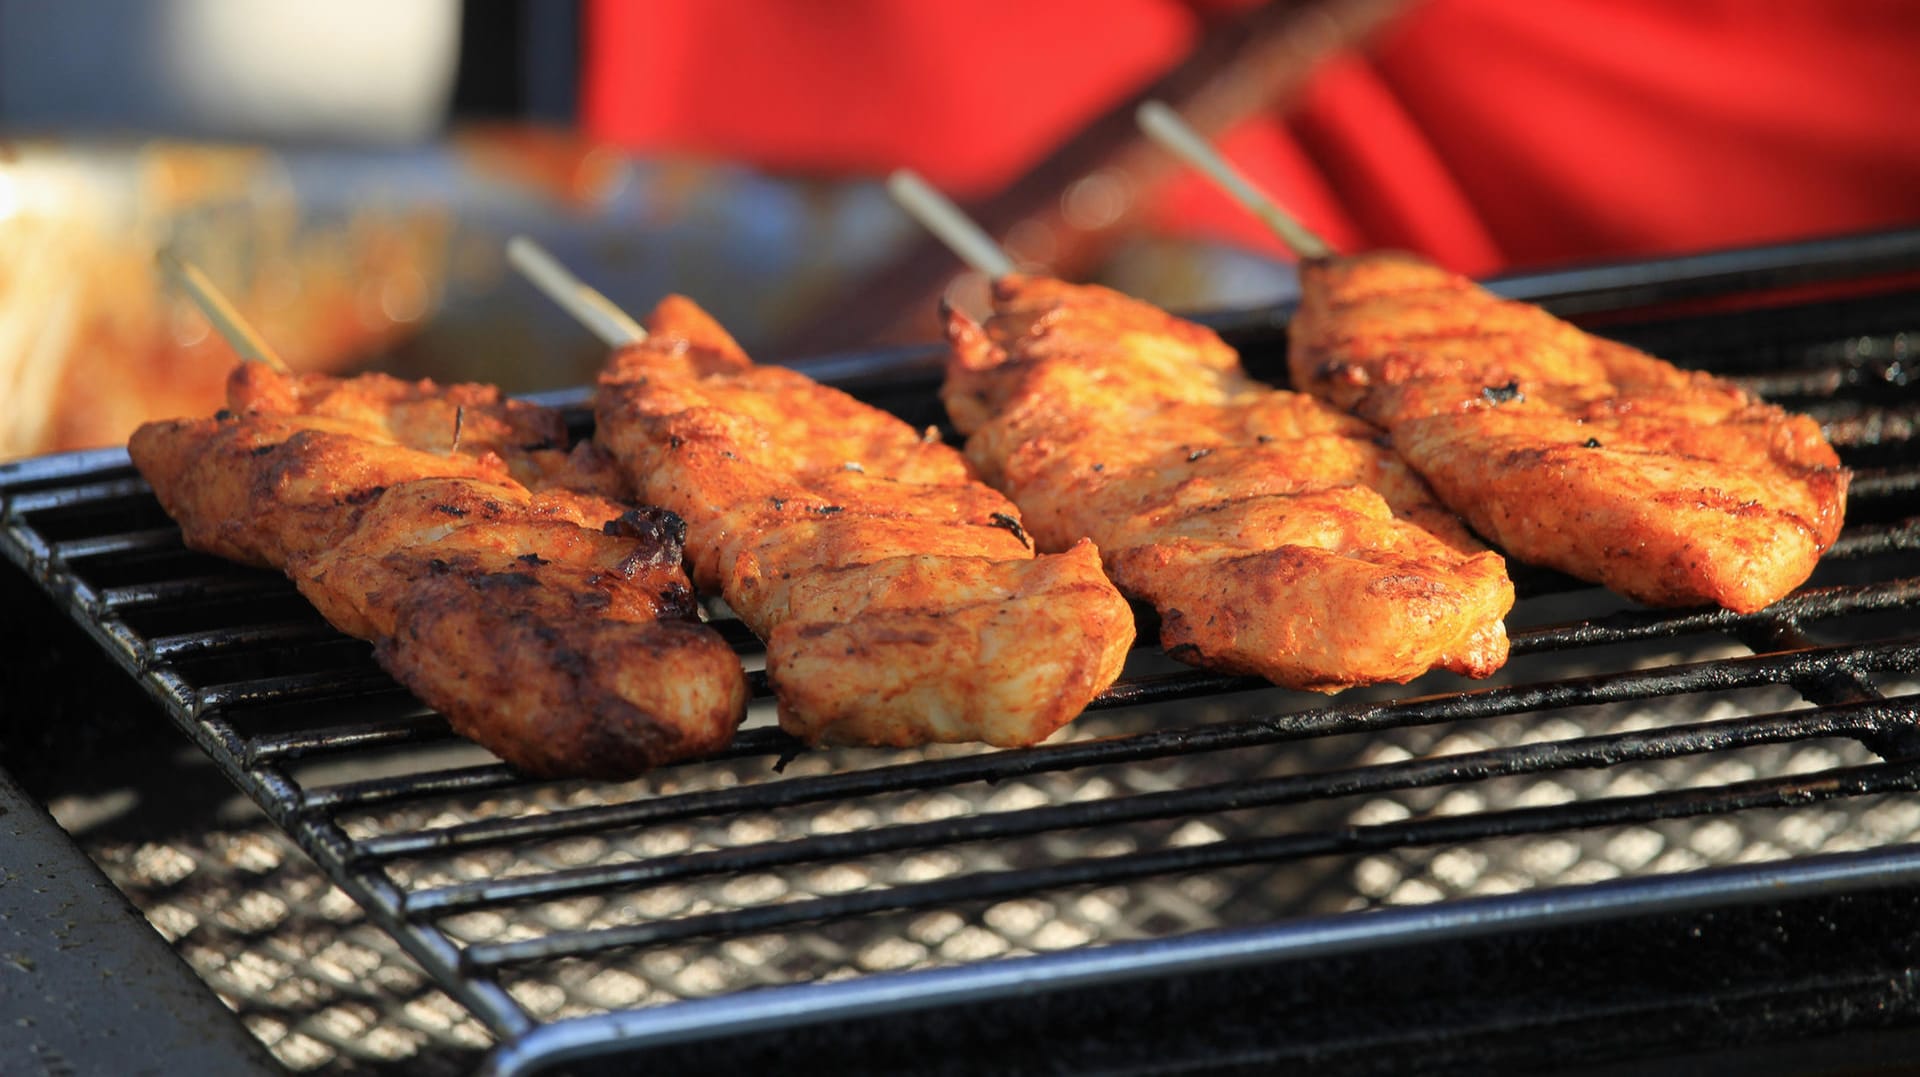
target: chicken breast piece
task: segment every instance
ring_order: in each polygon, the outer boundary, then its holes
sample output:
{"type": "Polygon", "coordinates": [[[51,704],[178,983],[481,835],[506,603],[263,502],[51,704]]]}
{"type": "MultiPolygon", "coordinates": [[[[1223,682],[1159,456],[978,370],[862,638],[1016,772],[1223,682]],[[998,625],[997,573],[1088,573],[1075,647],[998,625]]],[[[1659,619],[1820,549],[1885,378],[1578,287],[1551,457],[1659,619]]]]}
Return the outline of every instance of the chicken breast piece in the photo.
{"type": "MultiPolygon", "coordinates": [[[[738,658],[717,633],[696,622],[692,589],[680,565],[684,524],[665,510],[634,510],[597,494],[559,489],[533,493],[512,478],[502,455],[476,443],[466,452],[428,452],[393,441],[410,426],[361,413],[279,412],[255,398],[213,419],[151,423],[136,431],[128,449],[192,548],[284,571],[334,626],[374,642],[378,662],[464,735],[521,769],[538,776],[628,777],[660,764],[724,748],[743,717],[748,688],[738,658]]],[[[347,385],[321,398],[339,400],[352,393],[347,385]]]]}
{"type": "Polygon", "coordinates": [[[1035,744],[1069,721],[1118,676],[1135,633],[1130,608],[1104,575],[1092,546],[1037,558],[1014,505],[975,480],[965,458],[929,433],[787,369],[755,365],[713,320],[688,300],[672,296],[651,315],[649,340],[612,356],[596,397],[597,435],[644,497],[685,517],[695,582],[717,593],[767,645],[767,667],[783,728],[810,743],[889,745],[976,741],[1002,746],[1035,744]]]}
{"type": "Polygon", "coordinates": [[[996,284],[994,316],[983,326],[949,310],[946,329],[954,349],[942,395],[977,467],[1016,502],[1041,549],[1059,549],[1088,538],[1103,552],[1107,570],[1123,592],[1152,602],[1162,615],[1162,644],[1173,657],[1210,668],[1257,674],[1289,687],[1331,691],[1359,684],[1408,680],[1436,667],[1481,677],[1503,665],[1508,649],[1503,619],[1514,597],[1503,567],[1380,441],[1375,428],[1305,396],[1275,390],[1250,379],[1231,350],[1210,331],[1105,289],[1017,275],[996,284]]]}
{"type": "Polygon", "coordinates": [[[1840,531],[1849,476],[1811,418],[1786,413],[1709,374],[1683,371],[1627,346],[1593,337],[1530,305],[1502,300],[1470,281],[1409,255],[1379,254],[1308,261],[1301,268],[1303,300],[1291,326],[1290,367],[1296,384],[1387,429],[1397,450],[1475,529],[1515,558],[1555,568],[1652,605],[1716,604],[1742,613],[1763,608],[1801,585],[1840,531]]]}

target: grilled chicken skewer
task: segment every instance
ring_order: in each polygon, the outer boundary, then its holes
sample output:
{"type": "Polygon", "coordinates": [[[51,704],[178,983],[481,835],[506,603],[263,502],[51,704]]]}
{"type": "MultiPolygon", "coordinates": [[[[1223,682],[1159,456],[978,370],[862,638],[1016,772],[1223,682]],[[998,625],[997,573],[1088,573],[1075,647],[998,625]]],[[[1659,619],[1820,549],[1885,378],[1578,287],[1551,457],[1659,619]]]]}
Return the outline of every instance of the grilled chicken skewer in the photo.
{"type": "MultiPolygon", "coordinates": [[[[1012,503],[974,479],[963,457],[933,436],[789,369],[754,364],[719,325],[689,300],[675,295],[658,304],[642,334],[626,334],[596,315],[597,330],[621,344],[602,375],[596,400],[597,439],[617,458],[644,498],[668,506],[687,520],[694,581],[720,596],[767,645],[767,669],[784,729],[808,742],[902,746],[977,740],[1000,746],[1035,744],[1069,721],[1118,676],[1135,633],[1130,607],[1101,572],[1098,551],[1088,542],[1037,558],[1012,503]]],[[[545,289],[594,310],[606,302],[528,244],[518,243],[513,256],[545,289]]]]}
{"type": "MultiPolygon", "coordinates": [[[[1305,396],[1273,390],[1248,378],[1233,351],[1212,332],[1105,289],[1001,272],[1002,264],[984,260],[976,267],[995,276],[993,315],[983,326],[950,309],[945,316],[953,351],[942,396],[976,466],[1019,504],[1041,549],[1056,548],[1091,537],[1105,553],[1106,568],[1122,591],[1152,601],[1162,615],[1162,644],[1171,656],[1209,668],[1255,673],[1287,686],[1328,691],[1366,683],[1408,680],[1436,667],[1481,677],[1502,665],[1508,651],[1503,619],[1514,596],[1499,557],[1483,549],[1394,456],[1377,445],[1373,428],[1305,396]]],[[[895,174],[895,196],[943,235],[970,228],[956,209],[909,174],[895,174]]]]}
{"type": "MultiPolygon", "coordinates": [[[[1515,558],[1560,569],[1650,605],[1716,604],[1742,613],[1764,608],[1802,584],[1841,529],[1849,475],[1813,420],[1784,411],[1706,373],[1686,372],[1627,346],[1593,337],[1533,306],[1501,299],[1468,280],[1406,253],[1336,256],[1317,242],[1299,251],[1302,301],[1290,327],[1290,370],[1294,385],[1389,430],[1395,448],[1474,528],[1515,558]]],[[[1217,178],[1230,168],[1166,109],[1143,106],[1141,122],[1164,143],[1217,178]]],[[[1256,193],[1255,213],[1271,219],[1271,204],[1256,193]]],[[[1243,179],[1222,184],[1238,194],[1252,188],[1243,179]]]]}
{"type": "Polygon", "coordinates": [[[213,418],[149,423],[134,433],[129,452],[192,548],[285,572],[336,628],[374,642],[377,661],[460,732],[523,771],[542,776],[626,777],[671,760],[712,752],[727,744],[744,713],[747,685],[737,657],[718,634],[700,624],[680,559],[684,524],[664,509],[632,509],[603,495],[616,476],[588,454],[561,452],[566,432],[555,412],[504,399],[491,387],[409,384],[374,374],[347,379],[287,373],[248,361],[229,380],[229,406],[213,418]]]}

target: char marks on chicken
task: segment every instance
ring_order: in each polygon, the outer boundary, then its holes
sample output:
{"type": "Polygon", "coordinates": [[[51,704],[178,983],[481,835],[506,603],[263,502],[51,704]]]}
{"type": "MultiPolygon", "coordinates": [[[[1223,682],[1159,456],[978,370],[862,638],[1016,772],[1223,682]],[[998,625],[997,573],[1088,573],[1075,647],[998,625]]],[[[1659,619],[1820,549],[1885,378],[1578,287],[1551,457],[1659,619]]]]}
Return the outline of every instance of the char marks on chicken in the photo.
{"type": "Polygon", "coordinates": [[[1552,567],[1654,606],[1716,604],[1741,613],[1763,608],[1802,584],[1840,531],[1849,477],[1814,421],[1782,410],[1704,372],[1687,372],[1627,346],[1592,336],[1530,305],[1501,299],[1468,280],[1410,255],[1385,253],[1311,260],[1301,266],[1303,300],[1291,326],[1290,368],[1295,384],[1390,431],[1395,448],[1474,528],[1514,558],[1552,567]]]}
{"type": "Polygon", "coordinates": [[[993,315],[983,326],[949,310],[946,327],[953,350],[942,397],[981,473],[1016,501],[1039,548],[1056,550],[1090,537],[1103,552],[1107,569],[1122,591],[1152,602],[1162,614],[1162,645],[1176,658],[1211,668],[1258,674],[1285,686],[1328,691],[1381,681],[1404,682],[1435,667],[1484,677],[1506,661],[1505,618],[1514,596],[1500,557],[1482,548],[1366,424],[1302,395],[1279,391],[1250,379],[1232,350],[1209,330],[1103,288],[1014,275],[996,283],[993,315]]]}
{"type": "Polygon", "coordinates": [[[747,691],[739,660],[718,634],[698,622],[674,527],[623,525],[636,510],[612,497],[618,474],[589,448],[568,453],[557,413],[501,398],[491,387],[407,383],[375,374],[351,378],[287,375],[247,364],[229,382],[229,407],[214,418],[149,423],[133,435],[129,452],[192,548],[284,571],[337,629],[374,642],[378,662],[465,736],[521,769],[539,776],[627,777],[669,761],[713,752],[728,744],[744,713],[747,691]]]}
{"type": "Polygon", "coordinates": [[[694,581],[722,598],[767,645],[767,669],[783,728],[808,742],[901,746],[976,740],[1007,747],[1038,742],[1072,719],[1118,676],[1135,633],[1131,610],[1104,575],[1091,543],[1036,557],[1014,504],[976,480],[963,457],[928,433],[789,369],[754,364],[717,323],[686,298],[669,297],[651,315],[647,340],[615,353],[602,376],[596,400],[596,438],[616,457],[643,498],[667,507],[686,519],[694,581]]]}

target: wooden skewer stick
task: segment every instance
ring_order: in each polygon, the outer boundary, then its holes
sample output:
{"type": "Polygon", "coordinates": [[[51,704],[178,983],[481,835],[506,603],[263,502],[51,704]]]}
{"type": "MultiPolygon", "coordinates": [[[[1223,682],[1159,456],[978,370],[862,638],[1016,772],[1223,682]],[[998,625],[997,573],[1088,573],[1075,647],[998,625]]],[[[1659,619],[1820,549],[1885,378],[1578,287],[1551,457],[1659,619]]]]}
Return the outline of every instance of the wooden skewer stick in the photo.
{"type": "Polygon", "coordinates": [[[163,272],[192,298],[216,330],[245,361],[263,364],[282,373],[292,373],[291,368],[238,312],[197,266],[183,260],[168,246],[157,251],[156,260],[163,272]]]}
{"type": "Polygon", "coordinates": [[[1140,106],[1136,114],[1137,121],[1146,134],[1157,143],[1210,178],[1245,208],[1263,221],[1299,259],[1322,258],[1334,253],[1333,248],[1260,190],[1171,108],[1158,100],[1150,100],[1140,106]]]}
{"type": "Polygon", "coordinates": [[[1016,268],[1011,258],[995,243],[993,239],[950,200],[913,171],[901,168],[892,173],[888,181],[889,192],[898,204],[945,244],[969,266],[994,280],[1012,274],[1016,268]]]}
{"type": "Polygon", "coordinates": [[[584,283],[541,246],[524,235],[515,235],[507,243],[508,260],[536,287],[611,347],[618,348],[640,343],[646,339],[648,333],[639,323],[600,292],[584,283]]]}

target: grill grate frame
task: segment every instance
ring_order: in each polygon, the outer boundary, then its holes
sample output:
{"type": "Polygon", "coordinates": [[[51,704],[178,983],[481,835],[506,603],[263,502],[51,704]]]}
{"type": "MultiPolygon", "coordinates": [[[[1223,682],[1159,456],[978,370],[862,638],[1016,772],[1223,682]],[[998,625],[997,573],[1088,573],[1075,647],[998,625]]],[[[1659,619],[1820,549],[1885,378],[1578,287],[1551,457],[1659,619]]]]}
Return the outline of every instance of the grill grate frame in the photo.
{"type": "MultiPolygon", "coordinates": [[[[309,611],[280,577],[189,554],[119,450],[47,458],[0,467],[0,549],[48,593],[343,890],[504,1043],[492,1065],[514,1073],[559,1059],[727,1035],[729,1030],[1113,980],[1441,937],[1898,882],[1920,885],[1920,849],[1895,840],[1857,852],[1792,855],[1781,863],[1441,900],[1431,906],[1284,916],[1225,932],[1066,948],[1044,956],[867,976],[798,993],[797,984],[639,1009],[558,1018],[529,1003],[524,986],[585,957],[617,965],[674,947],[718,945],[798,928],[1225,872],[1701,819],[1912,794],[1920,785],[1920,618],[1920,458],[1908,345],[1920,335],[1920,298],[1910,291],[1633,321],[1625,315],[1664,295],[1699,295],[1701,276],[1655,266],[1632,283],[1580,288],[1558,279],[1564,305],[1619,313],[1606,332],[1738,378],[1758,392],[1819,415],[1859,473],[1848,528],[1809,588],[1759,614],[1632,609],[1554,574],[1519,570],[1512,671],[1486,687],[1446,677],[1309,704],[1248,679],[1176,668],[1142,646],[1122,683],[1095,703],[1106,733],[1009,752],[830,753],[776,774],[798,746],[772,728],[748,729],[720,759],[683,765],[608,801],[528,809],[527,789],[565,790],[465,756],[379,777],[311,779],[310,772],[448,743],[452,734],[309,611]],[[461,933],[460,919],[543,904],[919,854],[1420,792],[1433,794],[1537,776],[1607,772],[1810,741],[1857,744],[1863,753],[1817,769],[1455,812],[1433,805],[1393,820],[1340,815],[1267,833],[1258,825],[1192,845],[1165,841],[1091,856],[1077,838],[1052,858],[659,918],[477,940],[461,933]],[[441,879],[431,865],[604,836],[884,803],[896,798],[1119,772],[1151,776],[1170,766],[1381,738],[1637,705],[1672,711],[1677,720],[1642,728],[1566,731],[1530,741],[1388,759],[1311,758],[1293,770],[1249,776],[1190,770],[1175,784],[798,836],[778,835],[499,877],[441,879]],[[1703,714],[1740,693],[1782,688],[1804,703],[1703,714]],[[427,823],[381,829],[382,813],[427,823]],[[1762,337],[1767,347],[1741,360],[1742,342],[1762,337]],[[499,814],[461,812],[500,799],[499,814]]],[[[932,420],[929,352],[911,350],[818,362],[813,370],[917,421],[932,420]]],[[[1223,320],[1258,372],[1277,372],[1280,313],[1223,320]]],[[[1771,255],[1789,269],[1711,276],[1745,290],[1802,277],[1808,263],[1771,255]]],[[[1882,237],[1869,261],[1876,270],[1920,267],[1920,239],[1892,258],[1882,237]]],[[[758,648],[733,633],[750,662],[758,648]]]]}

